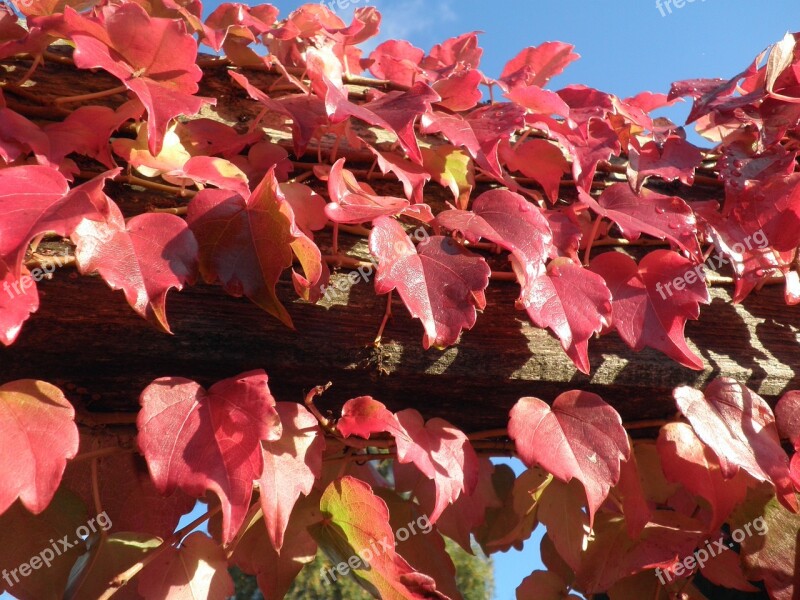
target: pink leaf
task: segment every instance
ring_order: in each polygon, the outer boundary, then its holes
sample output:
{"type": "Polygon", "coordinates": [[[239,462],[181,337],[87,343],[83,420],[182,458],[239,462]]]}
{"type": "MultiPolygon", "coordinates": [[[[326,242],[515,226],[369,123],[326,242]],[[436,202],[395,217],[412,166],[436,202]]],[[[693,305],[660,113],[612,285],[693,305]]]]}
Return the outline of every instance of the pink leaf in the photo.
{"type": "Polygon", "coordinates": [[[524,49],[513,59],[506,64],[499,79],[511,88],[523,85],[534,85],[542,87],[553,77],[559,74],[572,62],[581,56],[573,52],[574,46],[560,42],[546,42],[536,47],[529,47],[524,49]]]}
{"type": "Polygon", "coordinates": [[[293,509],[301,494],[306,495],[310,493],[316,479],[320,477],[322,469],[322,454],[325,447],[324,435],[318,425],[316,418],[301,405],[294,402],[278,402],[275,408],[280,418],[282,433],[281,438],[275,441],[262,440],[264,469],[259,479],[260,491],[260,500],[269,537],[275,550],[280,552],[284,542],[284,537],[293,509]]]}
{"type": "Polygon", "coordinates": [[[789,459],[781,446],[773,414],[768,404],[757,394],[730,378],[717,378],[706,387],[705,393],[685,386],[677,387],[673,393],[679,409],[689,421],[700,439],[714,451],[719,459],[723,477],[732,478],[741,468],[758,480],[772,483],[775,487],[778,499],[785,507],[794,512],[799,511],[789,472],[789,459]]]}
{"type": "Polygon", "coordinates": [[[596,257],[589,266],[591,270],[604,278],[612,294],[613,326],[628,345],[636,351],[649,347],[657,349],[687,367],[699,370],[703,368],[703,361],[691,351],[686,342],[684,332],[687,319],[697,319],[700,313],[699,304],[709,304],[710,296],[703,276],[702,265],[696,265],[678,254],[667,250],[655,250],[645,255],[638,266],[633,259],[621,253],[609,252],[596,257]]]}
{"type": "Polygon", "coordinates": [[[412,316],[421,320],[425,329],[423,347],[444,347],[454,344],[463,329],[470,329],[476,322],[477,308],[482,310],[486,304],[484,291],[488,285],[490,270],[484,259],[463,249],[452,240],[441,236],[432,236],[425,240],[416,248],[399,223],[389,217],[378,217],[370,236],[370,251],[379,260],[375,282],[376,291],[380,294],[396,289],[412,316]]]}
{"type": "Polygon", "coordinates": [[[78,429],[74,421],[75,411],[60,389],[46,382],[26,379],[13,381],[0,386],[0,459],[4,467],[0,473],[0,515],[18,498],[31,513],[39,514],[49,505],[61,481],[68,460],[77,454],[79,445],[78,429]]]}
{"type": "Polygon", "coordinates": [[[261,475],[263,468],[261,440],[278,440],[281,435],[281,423],[263,371],[257,370],[218,382],[207,391],[191,380],[174,377],[157,379],[142,392],[140,399],[142,408],[137,419],[139,446],[147,461],[152,479],[161,493],[170,493],[178,487],[190,495],[201,496],[208,490],[213,491],[222,502],[223,522],[223,541],[230,541],[241,526],[250,503],[254,480],[261,475]]]}
{"type": "Polygon", "coordinates": [[[578,369],[585,373],[589,373],[588,340],[593,334],[610,325],[612,314],[611,294],[603,279],[598,275],[577,265],[567,258],[559,258],[550,262],[546,272],[532,282],[529,294],[518,301],[518,305],[526,310],[532,322],[539,327],[551,329],[561,341],[562,347],[578,369]]]}
{"type": "Polygon", "coordinates": [[[69,35],[76,47],[73,58],[77,67],[85,69],[102,68],[121,80],[126,87],[135,93],[147,109],[150,152],[155,155],[160,151],[163,138],[171,119],[180,115],[194,115],[206,104],[215,100],[195,96],[202,71],[196,64],[197,44],[192,35],[188,34],[182,21],[150,17],[141,6],[135,3],[127,3],[120,6],[110,6],[103,9],[98,19],[86,18],[67,6],[64,16],[69,35]]]}
{"type": "Polygon", "coordinates": [[[539,465],[562,481],[568,482],[574,477],[582,483],[587,494],[590,527],[596,512],[620,477],[620,460],[627,460],[630,455],[630,448],[627,434],[617,411],[595,394],[579,391],[571,391],[559,395],[550,407],[542,400],[531,397],[521,398],[510,412],[509,435],[514,440],[519,457],[530,467],[539,465]]]}
{"type": "Polygon", "coordinates": [[[85,220],[73,231],[72,240],[76,244],[75,257],[80,272],[85,274],[97,271],[112,289],[122,289],[129,304],[138,314],[169,333],[170,329],[166,316],[166,296],[171,288],[181,290],[187,281],[192,282],[196,279],[198,244],[183,219],[172,214],[146,213],[132,218],[126,223],[120,210],[115,203],[109,202],[109,217],[104,223],[85,220]]]}

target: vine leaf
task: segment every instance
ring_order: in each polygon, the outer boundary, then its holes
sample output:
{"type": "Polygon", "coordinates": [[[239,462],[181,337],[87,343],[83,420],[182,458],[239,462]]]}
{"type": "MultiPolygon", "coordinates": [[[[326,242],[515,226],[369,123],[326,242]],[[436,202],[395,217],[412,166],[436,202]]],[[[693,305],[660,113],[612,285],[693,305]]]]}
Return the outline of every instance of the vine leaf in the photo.
{"type": "Polygon", "coordinates": [[[470,329],[476,322],[478,309],[483,310],[486,304],[484,291],[489,283],[490,268],[484,259],[458,246],[453,240],[440,236],[431,236],[421,242],[417,249],[400,224],[389,217],[382,216],[376,219],[369,239],[370,251],[378,260],[375,288],[380,295],[396,289],[412,316],[421,320],[425,329],[423,347],[445,347],[455,343],[463,329],[470,329]]]}
{"type": "Polygon", "coordinates": [[[659,350],[686,367],[698,370],[703,369],[703,361],[689,347],[685,339],[684,331],[687,319],[698,319],[700,312],[699,305],[710,303],[709,292],[704,279],[702,265],[698,266],[675,252],[661,249],[647,253],[637,266],[635,261],[623,253],[609,252],[598,256],[591,261],[590,270],[602,276],[612,294],[612,323],[626,344],[638,352],[647,346],[659,350]],[[673,282],[679,282],[681,289],[673,282]]]}
{"type": "Polygon", "coordinates": [[[389,522],[389,512],[385,502],[373,493],[370,487],[362,481],[349,476],[333,481],[325,490],[320,501],[321,522],[310,528],[312,535],[334,564],[347,564],[351,557],[358,557],[358,563],[354,558],[351,572],[362,586],[385,600],[400,600],[447,599],[441,593],[436,591],[433,579],[415,571],[396,551],[393,531],[389,522]]]}
{"type": "Polygon", "coordinates": [[[619,414],[596,394],[574,390],[559,395],[550,408],[545,401],[532,397],[521,398],[511,410],[508,430],[520,457],[528,467],[539,465],[559,480],[567,483],[575,477],[584,485],[588,502],[589,523],[591,527],[596,512],[620,477],[620,460],[627,460],[630,455],[629,441],[619,414]]]}
{"type": "Polygon", "coordinates": [[[184,220],[174,215],[159,213],[148,213],[135,216],[126,223],[120,210],[113,201],[109,203],[109,215],[105,222],[84,220],[75,229],[71,237],[76,246],[75,257],[80,273],[98,272],[112,289],[122,289],[130,306],[141,316],[167,332],[171,332],[166,315],[166,296],[171,288],[181,290],[186,282],[193,283],[196,278],[198,247],[196,239],[184,220]]]}
{"type": "Polygon", "coordinates": [[[657,443],[663,471],[667,479],[681,484],[692,493],[702,497],[710,504],[712,511],[711,519],[708,526],[709,531],[717,530],[728,517],[735,507],[745,499],[749,480],[742,474],[726,479],[723,475],[719,463],[713,451],[702,442],[690,425],[683,423],[669,423],[661,428],[657,443]]]}
{"type": "Polygon", "coordinates": [[[295,283],[305,289],[317,289],[324,281],[327,270],[323,264],[320,251],[311,239],[298,227],[292,207],[277,181],[273,167],[246,200],[234,192],[223,190],[204,190],[197,194],[189,204],[187,220],[199,243],[200,271],[207,282],[221,281],[226,291],[233,296],[245,295],[259,306],[291,327],[293,321],[276,295],[275,286],[282,272],[292,266],[294,255],[300,260],[305,276],[292,272],[295,283]]]}
{"type": "Polygon", "coordinates": [[[177,600],[196,600],[200,598],[227,598],[234,594],[234,583],[229,573],[225,553],[218,543],[204,533],[196,531],[186,537],[178,548],[171,547],[161,553],[158,558],[144,568],[137,577],[139,593],[148,598],[167,597],[177,600]]]}
{"type": "Polygon", "coordinates": [[[281,438],[281,424],[268,385],[266,372],[255,370],[216,383],[207,391],[194,381],[176,377],[160,378],[151,383],[141,394],[140,401],[142,408],[137,418],[139,448],[146,458],[153,482],[161,493],[168,494],[178,488],[198,498],[210,489],[218,496],[222,504],[223,524],[222,535],[224,543],[230,541],[241,527],[250,503],[254,480],[260,476],[264,467],[261,446],[261,440],[275,441],[281,438]]]}
{"type": "Polygon", "coordinates": [[[60,484],[68,460],[77,454],[79,446],[78,430],[74,421],[75,411],[60,389],[46,382],[29,379],[24,379],[10,382],[0,386],[0,460],[4,466],[0,474],[0,515],[18,498],[31,513],[39,514],[48,506],[60,484]]]}
{"type": "Polygon", "coordinates": [[[777,497],[786,508],[798,513],[798,504],[790,477],[788,456],[781,446],[773,413],[769,406],[759,395],[732,379],[721,377],[711,382],[703,392],[684,386],[675,389],[673,395],[680,411],[689,421],[700,439],[714,451],[719,460],[723,476],[731,479],[741,468],[758,480],[771,483],[775,486],[777,497]]]}
{"type": "MultiPolygon", "coordinates": [[[[532,322],[539,327],[551,329],[560,340],[562,347],[578,369],[584,373],[589,373],[588,340],[595,333],[610,325],[612,318],[612,295],[602,277],[576,264],[569,258],[563,257],[552,260],[548,265],[547,271],[532,281],[529,287],[529,292],[518,300],[517,306],[526,310],[532,322]]],[[[524,274],[517,272],[517,279],[524,281],[524,274]]],[[[518,269],[517,262],[511,265],[518,269]]]]}
{"type": "Polygon", "coordinates": [[[259,480],[260,500],[268,533],[273,547],[277,552],[281,552],[292,512],[301,494],[306,496],[311,492],[314,482],[321,476],[323,451],[325,447],[325,439],[315,417],[302,405],[292,402],[279,402],[275,405],[282,427],[282,436],[276,441],[262,440],[264,468],[259,480]]]}
{"type": "Polygon", "coordinates": [[[82,16],[69,7],[65,8],[64,19],[68,34],[76,48],[73,56],[76,66],[84,69],[101,68],[115,76],[138,97],[147,109],[149,149],[154,156],[160,151],[164,135],[171,119],[180,115],[196,115],[204,104],[214,104],[215,100],[195,96],[202,71],[196,64],[197,42],[186,30],[183,21],[149,16],[139,4],[131,2],[116,6],[109,6],[102,9],[97,19],[82,16]]]}

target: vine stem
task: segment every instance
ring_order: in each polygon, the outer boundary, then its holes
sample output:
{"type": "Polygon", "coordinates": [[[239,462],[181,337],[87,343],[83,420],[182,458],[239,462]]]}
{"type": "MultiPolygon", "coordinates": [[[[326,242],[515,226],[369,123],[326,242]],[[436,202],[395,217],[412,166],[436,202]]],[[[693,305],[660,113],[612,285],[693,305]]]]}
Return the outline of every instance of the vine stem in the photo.
{"type": "Polygon", "coordinates": [[[53,100],[53,104],[58,105],[70,103],[75,103],[104,98],[126,92],[129,89],[123,85],[101,91],[92,93],[60,97],[53,100]]]}
{"type": "Polygon", "coordinates": [[[323,393],[332,386],[332,382],[328,382],[323,386],[317,386],[311,389],[306,395],[304,401],[305,405],[318,421],[323,429],[333,435],[338,437],[335,427],[328,418],[324,417],[317,408],[314,403],[314,398],[323,393]]]}
{"type": "Polygon", "coordinates": [[[208,510],[205,514],[200,516],[189,524],[174,533],[157,547],[148,553],[134,565],[111,580],[109,587],[97,600],[108,600],[143,569],[175,544],[179,542],[189,533],[218,513],[221,509],[221,505],[216,505],[208,510]]]}

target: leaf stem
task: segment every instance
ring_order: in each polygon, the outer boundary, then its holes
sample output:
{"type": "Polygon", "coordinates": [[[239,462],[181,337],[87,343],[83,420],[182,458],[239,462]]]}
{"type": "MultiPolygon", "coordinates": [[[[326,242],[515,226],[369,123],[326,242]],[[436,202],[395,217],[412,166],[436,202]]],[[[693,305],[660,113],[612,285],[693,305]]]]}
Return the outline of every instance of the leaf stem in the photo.
{"type": "Polygon", "coordinates": [[[123,85],[110,89],[97,92],[70,96],[66,96],[57,98],[52,101],[54,105],[58,105],[70,103],[78,103],[107,97],[126,92],[129,89],[123,85]]]}

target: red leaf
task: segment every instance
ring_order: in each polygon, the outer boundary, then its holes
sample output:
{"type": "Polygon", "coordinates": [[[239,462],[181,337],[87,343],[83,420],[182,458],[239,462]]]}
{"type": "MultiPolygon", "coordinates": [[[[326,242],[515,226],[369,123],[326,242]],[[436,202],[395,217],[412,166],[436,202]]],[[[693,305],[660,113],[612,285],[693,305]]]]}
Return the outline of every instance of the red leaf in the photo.
{"type": "Polygon", "coordinates": [[[483,96],[479,86],[483,80],[483,76],[480,71],[472,69],[471,70],[457,71],[445,79],[440,79],[432,84],[432,88],[441,98],[437,105],[453,111],[465,111],[474,108],[483,96]]]}
{"type": "Polygon", "coordinates": [[[424,55],[424,51],[403,40],[387,40],[376,47],[370,55],[368,60],[372,61],[368,69],[376,78],[388,80],[400,85],[412,86],[415,78],[420,71],[419,64],[424,55]]]}
{"type": "Polygon", "coordinates": [[[477,32],[470,32],[448,39],[440,44],[436,44],[422,62],[423,69],[437,71],[440,76],[445,76],[454,69],[465,68],[478,69],[483,51],[478,45],[477,32]]]}
{"type": "Polygon", "coordinates": [[[76,47],[73,58],[77,67],[85,69],[102,68],[118,78],[141,100],[148,112],[149,147],[152,154],[158,154],[170,120],[181,115],[193,116],[207,103],[214,104],[214,100],[195,96],[202,71],[196,64],[197,44],[192,35],[188,34],[182,21],[150,17],[140,5],[132,2],[115,7],[111,5],[103,9],[98,19],[91,19],[80,15],[70,8],[66,8],[64,16],[69,35],[76,47]]]}
{"type": "Polygon", "coordinates": [[[465,434],[443,419],[436,418],[425,421],[418,411],[410,408],[397,413],[397,420],[414,443],[401,455],[398,445],[398,458],[400,463],[412,462],[425,476],[433,480],[435,487],[435,502],[433,510],[429,516],[430,522],[435,523],[445,508],[457,500],[461,494],[472,494],[478,481],[478,458],[465,434]]]}
{"type": "Polygon", "coordinates": [[[245,525],[247,529],[235,546],[231,561],[243,571],[256,576],[259,587],[266,600],[282,600],[291,587],[295,579],[304,566],[315,559],[318,545],[307,529],[320,521],[319,503],[321,494],[313,489],[310,496],[300,498],[295,505],[287,526],[284,543],[279,553],[273,546],[270,535],[265,535],[264,519],[257,519],[245,525]]]}
{"type": "Polygon", "coordinates": [[[531,397],[521,398],[511,410],[509,425],[509,435],[515,442],[518,454],[528,467],[539,465],[562,481],[569,482],[573,477],[581,481],[586,491],[588,502],[588,512],[591,526],[595,513],[607,496],[610,488],[618,482],[620,474],[620,460],[627,460],[630,455],[629,441],[619,414],[598,396],[589,392],[571,391],[558,396],[551,407],[541,400],[531,397]]]}
{"type": "Polygon", "coordinates": [[[241,526],[250,503],[254,480],[261,475],[263,468],[260,440],[278,440],[281,434],[281,426],[275,403],[267,384],[267,375],[260,369],[218,382],[207,391],[191,380],[173,377],[157,379],[142,392],[140,399],[142,408],[137,419],[139,447],[147,460],[152,479],[161,493],[170,493],[177,488],[198,497],[210,490],[218,496],[222,504],[223,518],[223,542],[229,542],[241,526]]]}
{"type": "Polygon", "coordinates": [[[195,531],[184,539],[179,548],[172,547],[160,553],[157,559],[147,565],[139,575],[138,591],[146,598],[169,598],[173,600],[195,600],[199,598],[218,599],[227,598],[234,594],[234,583],[228,571],[227,561],[224,550],[211,538],[202,532],[195,531]]]}
{"type": "MultiPolygon", "coordinates": [[[[150,534],[165,539],[175,531],[181,516],[191,511],[196,503],[195,499],[179,490],[168,496],[159,494],[149,475],[146,463],[140,455],[129,452],[121,452],[98,458],[98,481],[101,504],[111,524],[109,531],[118,532],[138,532],[150,534]]],[[[68,463],[63,480],[63,486],[78,495],[87,506],[93,506],[93,493],[90,460],[68,463]]],[[[81,453],[102,449],[88,443],[91,438],[83,436],[81,446],[81,453]]],[[[102,448],[115,448],[119,442],[116,436],[109,434],[102,448]]]]}
{"type": "Polygon", "coordinates": [[[6,263],[10,272],[18,278],[22,273],[22,263],[30,241],[40,234],[51,231],[67,238],[84,218],[102,221],[109,202],[102,190],[105,180],[115,175],[116,171],[109,171],[70,191],[66,179],[56,170],[43,166],[20,166],[0,170],[0,218],[2,235],[0,239],[0,260],[6,263]]]}
{"type": "Polygon", "coordinates": [[[369,396],[362,396],[348,400],[342,407],[342,416],[338,419],[336,426],[340,434],[345,438],[355,435],[367,440],[375,433],[389,433],[395,438],[398,446],[398,454],[406,454],[407,450],[412,443],[407,433],[398,420],[396,415],[387,409],[384,404],[369,396]]]}
{"type": "Polygon", "coordinates": [[[284,537],[292,512],[301,494],[308,495],[311,491],[315,480],[320,477],[322,469],[322,454],[325,447],[325,440],[315,417],[301,405],[294,402],[278,402],[276,408],[282,427],[282,436],[276,441],[262,440],[264,468],[259,480],[260,490],[260,500],[268,532],[273,546],[278,553],[284,545],[284,537]]]}
{"type": "Polygon", "coordinates": [[[586,594],[595,594],[609,589],[616,581],[653,567],[665,568],[690,555],[703,537],[703,531],[699,530],[699,523],[672,511],[656,511],[652,520],[637,539],[633,540],[629,537],[623,519],[606,513],[601,513],[594,528],[594,535],[584,555],[581,568],[577,575],[576,587],[586,594]]]}
{"type": "Polygon", "coordinates": [[[686,342],[684,332],[687,319],[698,319],[700,312],[699,303],[709,304],[710,296],[702,272],[702,265],[696,265],[678,254],[667,250],[655,250],[645,255],[638,266],[633,259],[621,253],[609,252],[592,259],[590,269],[604,278],[612,295],[613,326],[632,349],[639,351],[646,347],[655,348],[687,367],[699,370],[703,369],[703,361],[691,351],[686,342]],[[676,282],[684,289],[678,290],[676,282]],[[671,290],[674,284],[676,291],[671,290]]]}
{"type": "Polygon", "coordinates": [[[644,188],[638,196],[626,183],[617,183],[606,189],[596,201],[587,193],[579,191],[580,199],[599,215],[606,217],[615,222],[626,239],[632,241],[638,239],[642,233],[661,239],[665,239],[695,257],[698,261],[702,260],[702,253],[697,237],[697,222],[692,210],[685,201],[675,196],[665,196],[644,188]]]}
{"type": "Polygon", "coordinates": [[[350,224],[359,224],[371,221],[382,215],[392,216],[402,214],[409,208],[410,204],[406,199],[388,196],[379,196],[368,184],[358,182],[350,170],[344,169],[345,159],[338,159],[331,168],[328,180],[328,191],[331,202],[325,206],[325,212],[328,218],[335,223],[350,224]]]}
{"type": "Polygon", "coordinates": [[[711,449],[704,445],[692,428],[687,423],[669,423],[660,429],[657,445],[664,473],[669,480],[680,483],[689,491],[707,500],[712,509],[711,521],[708,525],[708,531],[717,530],[727,519],[735,507],[743,501],[747,492],[748,480],[739,474],[733,478],[724,478],[716,457],[711,449]]]}
{"type": "MultiPolygon", "coordinates": [[[[621,463],[620,477],[617,490],[622,497],[622,506],[628,532],[631,538],[637,538],[652,517],[652,511],[648,503],[642,483],[642,471],[639,467],[635,452],[631,452],[630,457],[621,463]]],[[[646,472],[647,478],[651,476],[651,472],[646,472]]]]}
{"type": "Polygon", "coordinates": [[[425,329],[423,345],[426,349],[431,346],[444,347],[454,344],[463,329],[470,329],[477,320],[476,307],[482,310],[486,304],[484,291],[488,285],[490,269],[484,259],[463,249],[452,240],[441,236],[428,237],[416,248],[399,223],[389,217],[376,218],[370,237],[370,251],[378,260],[375,288],[380,295],[396,289],[412,316],[421,320],[425,329]]]}
{"type": "Polygon", "coordinates": [[[734,552],[725,551],[713,556],[701,567],[700,571],[704,578],[716,585],[726,588],[740,590],[746,592],[757,592],[760,590],[747,581],[743,573],[740,555],[734,552]]]}
{"type": "Polygon", "coordinates": [[[291,327],[291,318],[275,293],[275,286],[282,272],[292,265],[294,254],[300,259],[308,286],[316,286],[322,283],[324,270],[319,249],[297,226],[293,212],[271,169],[246,200],[238,194],[223,190],[204,190],[196,195],[189,205],[187,220],[199,243],[201,273],[207,282],[221,281],[226,291],[233,296],[245,295],[262,308],[291,327]]]}
{"type": "MultiPolygon", "coordinates": [[[[0,342],[7,346],[13,343],[19,335],[23,324],[31,314],[37,311],[39,306],[39,298],[35,281],[28,270],[24,267],[19,277],[14,274],[3,261],[0,261],[0,274],[2,274],[2,288],[4,293],[0,293],[0,342]]],[[[42,273],[43,269],[35,269],[42,273]]]]}
{"type": "Polygon", "coordinates": [[[677,387],[673,393],[679,409],[689,421],[700,439],[714,451],[719,459],[723,477],[732,478],[741,468],[758,480],[772,483],[775,487],[778,498],[785,507],[794,512],[799,510],[789,473],[789,459],[781,446],[772,411],[769,406],[760,396],[730,378],[717,378],[706,387],[705,393],[685,386],[677,387]]]}
{"type": "Polygon", "coordinates": [[[402,184],[406,197],[413,204],[419,204],[424,202],[423,193],[424,184],[431,179],[431,173],[423,167],[400,157],[394,153],[382,152],[377,151],[371,145],[367,147],[375,157],[379,168],[382,173],[392,172],[402,184]]]}
{"type": "MultiPolygon", "coordinates": [[[[4,124],[0,134],[0,158],[7,163],[11,163],[30,152],[36,154],[37,162],[50,166],[50,157],[52,156],[49,139],[39,126],[18,113],[5,107],[5,103],[0,95],[0,123],[4,124]]],[[[53,158],[53,166],[56,167],[61,163],[53,158]]]]}
{"type": "Polygon", "coordinates": [[[85,220],[75,229],[71,237],[76,246],[75,256],[80,272],[85,274],[97,271],[112,289],[122,289],[129,304],[138,314],[169,333],[170,329],[166,316],[166,295],[172,287],[181,290],[187,281],[192,282],[196,279],[198,246],[194,236],[184,220],[172,214],[146,213],[132,218],[126,223],[121,212],[114,202],[109,202],[109,218],[103,223],[85,220]]]}
{"type": "Polygon", "coordinates": [[[74,422],[75,410],[58,388],[46,382],[26,379],[10,382],[0,386],[0,460],[4,466],[0,474],[0,515],[18,498],[27,509],[35,514],[41,513],[50,503],[62,479],[67,459],[73,458],[78,452],[79,440],[77,427],[74,422]]]}
{"type": "Polygon", "coordinates": [[[526,577],[516,589],[516,600],[562,600],[567,597],[568,589],[566,584],[557,574],[546,571],[536,570],[526,577]]]}
{"type": "Polygon", "coordinates": [[[775,412],[776,425],[781,436],[790,440],[796,451],[800,450],[800,391],[794,390],[785,393],[780,399],[776,405],[775,412]]]}
{"type": "Polygon", "coordinates": [[[539,139],[532,139],[512,147],[507,143],[500,145],[500,157],[510,171],[518,171],[524,176],[534,179],[540,185],[551,202],[556,202],[559,196],[560,184],[563,175],[569,172],[569,165],[560,148],[547,140],[539,139]]]}
{"type": "Polygon", "coordinates": [[[506,190],[490,190],[477,197],[473,203],[472,211],[450,210],[440,213],[437,217],[438,222],[449,229],[459,231],[471,242],[475,242],[484,237],[512,253],[513,264],[522,288],[520,298],[524,299],[531,295],[536,281],[545,271],[544,263],[549,253],[552,240],[552,234],[547,220],[539,209],[520,195],[506,190]]]}
{"type": "Polygon", "coordinates": [[[674,135],[667,138],[663,145],[652,140],[640,147],[637,138],[633,137],[628,150],[629,155],[628,178],[631,187],[640,192],[642,185],[647,177],[656,176],[665,181],[672,181],[679,180],[690,187],[694,181],[695,170],[702,163],[703,155],[699,148],[680,137],[674,135]]]}
{"type": "Polygon", "coordinates": [[[534,85],[542,87],[553,77],[559,74],[572,62],[581,57],[573,52],[574,46],[560,42],[546,42],[536,47],[529,47],[524,49],[513,59],[506,64],[499,79],[511,88],[523,85],[534,85]]]}
{"type": "Polygon", "coordinates": [[[532,322],[539,327],[551,329],[561,341],[562,347],[579,370],[588,374],[590,368],[588,356],[588,341],[591,336],[610,324],[612,312],[611,294],[602,278],[594,273],[577,265],[567,258],[559,258],[550,262],[546,272],[533,281],[529,293],[518,302],[527,312],[532,322]]]}

